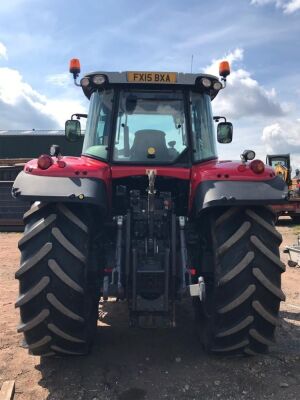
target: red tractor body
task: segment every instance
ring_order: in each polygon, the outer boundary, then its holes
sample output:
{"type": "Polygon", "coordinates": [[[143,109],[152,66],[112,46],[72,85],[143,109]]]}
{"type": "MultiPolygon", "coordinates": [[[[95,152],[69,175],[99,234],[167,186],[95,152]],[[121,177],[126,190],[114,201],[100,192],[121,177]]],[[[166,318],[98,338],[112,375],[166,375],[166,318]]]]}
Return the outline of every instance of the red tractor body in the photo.
{"type": "MultiPolygon", "coordinates": [[[[262,173],[258,174],[253,171],[249,165],[244,165],[240,162],[236,161],[226,161],[210,160],[188,168],[179,167],[155,166],[156,176],[168,177],[188,181],[190,189],[189,193],[188,206],[189,211],[192,210],[195,194],[199,185],[205,182],[247,182],[251,183],[258,182],[273,182],[275,175],[273,169],[267,166],[262,173]]],[[[41,170],[38,166],[37,159],[32,160],[25,165],[24,172],[34,176],[66,178],[95,178],[100,180],[105,183],[108,197],[108,208],[111,204],[112,186],[112,180],[122,178],[147,175],[149,167],[145,166],[130,166],[110,165],[104,162],[86,156],[78,157],[72,157],[64,156],[59,159],[65,163],[65,167],[60,167],[53,156],[53,164],[47,170],[41,170]]],[[[263,199],[257,197],[257,191],[248,192],[246,201],[250,201],[252,196],[256,202],[262,202],[265,204],[272,204],[275,200],[270,192],[270,194],[265,193],[263,199]]],[[[75,194],[75,197],[81,195],[80,186],[75,194]]],[[[235,199],[238,201],[243,201],[242,197],[235,199]]],[[[44,185],[48,187],[47,180],[44,185]]],[[[26,191],[22,196],[26,197],[26,191]]],[[[40,190],[44,190],[41,185],[40,190]]],[[[230,200],[234,202],[235,198],[230,200]]],[[[228,194],[224,191],[224,195],[228,194]]]]}
{"type": "MultiPolygon", "coordinates": [[[[97,322],[98,298],[106,299],[110,296],[127,300],[131,325],[144,325],[161,319],[171,327],[176,324],[176,308],[182,297],[191,297],[203,345],[209,351],[221,353],[245,353],[264,352],[272,341],[280,301],[285,298],[280,288],[280,274],[284,269],[277,250],[282,238],[274,227],[274,216],[269,205],[284,202],[287,194],[284,182],[259,160],[252,160],[252,151],[243,152],[242,161],[218,161],[210,103],[222,87],[218,79],[211,75],[141,72],[87,74],[80,82],[84,93],[91,100],[82,157],[61,156],[58,146],[51,148],[51,156],[45,155],[28,163],[16,179],[13,189],[13,196],[34,203],[24,217],[26,225],[24,235],[19,244],[21,252],[21,266],[16,275],[20,282],[20,296],[16,304],[20,308],[22,323],[18,329],[24,334],[32,354],[83,354],[89,349],[97,322]]],[[[232,137],[232,125],[225,121],[218,124],[218,141],[229,144],[232,137]]],[[[80,122],[74,119],[66,122],[66,136],[73,141],[80,135],[80,122]]],[[[229,74],[228,63],[224,64],[223,79],[229,74]]],[[[72,71],[77,78],[78,64],[72,71]]]]}

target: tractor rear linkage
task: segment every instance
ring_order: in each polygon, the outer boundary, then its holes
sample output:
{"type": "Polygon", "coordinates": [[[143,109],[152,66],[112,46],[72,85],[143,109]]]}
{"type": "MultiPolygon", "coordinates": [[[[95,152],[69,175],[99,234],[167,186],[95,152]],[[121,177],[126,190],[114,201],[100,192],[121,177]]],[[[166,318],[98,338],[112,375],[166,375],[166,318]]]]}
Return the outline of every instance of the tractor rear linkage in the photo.
{"type": "Polygon", "coordinates": [[[139,324],[141,316],[143,323],[149,315],[153,324],[154,316],[161,317],[170,325],[174,327],[175,323],[174,301],[179,297],[190,296],[199,296],[200,300],[204,299],[205,285],[202,277],[198,277],[199,283],[192,285],[187,253],[185,230],[186,217],[182,216],[176,217],[172,210],[171,192],[161,192],[158,196],[155,187],[156,170],[147,170],[148,182],[147,195],[143,196],[140,190],[131,190],[130,195],[130,210],[125,217],[121,216],[114,217],[117,228],[115,258],[115,265],[103,279],[103,298],[114,297],[121,300],[127,297],[129,304],[131,325],[139,324]],[[176,260],[177,241],[179,241],[180,255],[180,262],[176,260]],[[125,255],[122,251],[122,242],[125,242],[125,255]],[[176,286],[180,288],[176,294],[176,286]],[[125,256],[125,263],[121,260],[125,256]],[[125,265],[125,272],[121,269],[125,265]],[[179,281],[179,285],[175,284],[179,281]]]}

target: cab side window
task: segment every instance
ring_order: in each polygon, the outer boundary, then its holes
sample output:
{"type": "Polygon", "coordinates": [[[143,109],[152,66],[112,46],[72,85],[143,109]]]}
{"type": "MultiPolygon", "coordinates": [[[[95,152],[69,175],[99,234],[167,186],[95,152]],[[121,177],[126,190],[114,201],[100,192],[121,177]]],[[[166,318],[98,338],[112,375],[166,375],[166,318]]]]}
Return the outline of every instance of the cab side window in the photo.
{"type": "Polygon", "coordinates": [[[190,105],[191,122],[193,142],[194,156],[194,161],[199,161],[215,157],[217,157],[215,136],[212,115],[211,106],[211,102],[209,96],[201,93],[191,92],[190,105]]]}

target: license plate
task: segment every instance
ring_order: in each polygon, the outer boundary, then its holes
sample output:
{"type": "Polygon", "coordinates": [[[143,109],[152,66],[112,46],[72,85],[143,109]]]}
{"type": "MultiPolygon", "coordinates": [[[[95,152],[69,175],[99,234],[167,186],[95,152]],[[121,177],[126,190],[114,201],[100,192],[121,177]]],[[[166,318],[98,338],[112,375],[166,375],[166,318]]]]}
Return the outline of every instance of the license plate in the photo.
{"type": "Polygon", "coordinates": [[[169,84],[176,83],[177,81],[177,73],[173,72],[127,72],[127,81],[130,82],[136,83],[140,83],[165,84],[169,84]]]}

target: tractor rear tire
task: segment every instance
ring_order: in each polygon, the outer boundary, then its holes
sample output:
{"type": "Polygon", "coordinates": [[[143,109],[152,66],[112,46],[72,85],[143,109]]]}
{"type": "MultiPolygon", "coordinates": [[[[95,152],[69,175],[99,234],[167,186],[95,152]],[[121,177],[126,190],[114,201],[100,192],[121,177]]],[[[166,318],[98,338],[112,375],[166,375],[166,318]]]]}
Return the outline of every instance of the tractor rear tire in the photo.
{"type": "Polygon", "coordinates": [[[202,303],[198,302],[197,313],[197,320],[201,325],[203,345],[206,351],[223,355],[232,354],[244,354],[251,355],[267,352],[269,346],[274,345],[274,330],[279,323],[278,318],[280,302],[285,300],[285,296],[281,289],[281,273],[285,270],[285,266],[279,259],[279,246],[282,240],[281,236],[274,227],[275,216],[269,207],[257,207],[245,208],[231,207],[220,212],[210,214],[210,236],[209,241],[212,248],[213,278],[206,288],[206,300],[202,303]]]}
{"type": "Polygon", "coordinates": [[[21,322],[18,328],[18,332],[23,332],[25,339],[25,344],[31,354],[43,356],[66,355],[82,355],[88,352],[93,340],[97,325],[99,293],[95,280],[95,272],[92,267],[92,220],[88,214],[88,209],[72,204],[57,204],[36,202],[24,216],[25,229],[24,235],[19,242],[19,248],[21,252],[21,265],[15,276],[19,280],[20,294],[15,306],[20,308],[21,322]]]}

